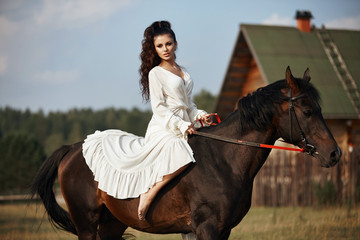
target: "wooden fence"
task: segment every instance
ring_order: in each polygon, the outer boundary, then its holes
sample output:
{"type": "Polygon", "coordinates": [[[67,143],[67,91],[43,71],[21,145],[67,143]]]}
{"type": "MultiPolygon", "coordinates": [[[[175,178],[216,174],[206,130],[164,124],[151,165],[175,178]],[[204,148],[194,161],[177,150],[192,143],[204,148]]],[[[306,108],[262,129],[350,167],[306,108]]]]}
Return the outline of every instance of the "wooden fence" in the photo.
{"type": "Polygon", "coordinates": [[[272,151],[269,157],[255,178],[252,202],[252,206],[303,206],[316,204],[318,200],[314,192],[314,185],[319,184],[321,185],[330,181],[335,185],[336,197],[336,203],[343,204],[350,200],[353,201],[359,201],[360,193],[360,148],[354,148],[352,152],[344,151],[340,161],[337,165],[331,168],[321,168],[318,160],[305,154],[285,151],[272,151]]]}

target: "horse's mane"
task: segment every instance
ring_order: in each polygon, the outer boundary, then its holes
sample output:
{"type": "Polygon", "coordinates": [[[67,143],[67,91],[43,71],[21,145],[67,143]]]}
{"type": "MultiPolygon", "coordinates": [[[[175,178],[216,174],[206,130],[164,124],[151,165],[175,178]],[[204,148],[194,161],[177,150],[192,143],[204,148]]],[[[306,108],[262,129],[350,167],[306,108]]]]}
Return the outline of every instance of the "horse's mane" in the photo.
{"type": "MultiPolygon", "coordinates": [[[[254,92],[240,99],[237,106],[237,111],[233,112],[239,114],[240,118],[241,132],[248,130],[256,130],[260,131],[265,130],[267,126],[271,123],[274,116],[278,114],[280,109],[280,105],[284,102],[289,100],[289,97],[280,90],[288,88],[286,80],[280,80],[264,87],[260,88],[254,92]]],[[[312,84],[302,79],[295,78],[296,81],[301,91],[301,93],[306,95],[306,97],[310,100],[310,104],[314,107],[320,108],[319,107],[318,103],[320,99],[318,91],[314,88],[312,84]]]]}

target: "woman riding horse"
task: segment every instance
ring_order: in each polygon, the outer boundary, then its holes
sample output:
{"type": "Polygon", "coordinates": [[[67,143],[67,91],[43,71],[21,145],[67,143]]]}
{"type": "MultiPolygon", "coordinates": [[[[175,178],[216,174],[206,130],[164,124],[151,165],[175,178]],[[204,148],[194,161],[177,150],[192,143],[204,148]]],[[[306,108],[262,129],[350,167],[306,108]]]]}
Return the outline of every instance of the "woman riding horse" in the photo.
{"type": "Polygon", "coordinates": [[[145,138],[137,136],[118,130],[98,131],[88,137],[83,144],[83,153],[87,164],[94,174],[95,179],[98,183],[99,189],[116,198],[123,199],[141,197],[138,209],[138,216],[140,220],[144,220],[148,209],[157,192],[172,179],[185,169],[189,163],[195,162],[192,151],[187,141],[187,135],[192,134],[195,130],[191,124],[194,120],[201,119],[208,123],[212,123],[209,116],[205,111],[198,110],[191,100],[193,84],[189,74],[175,62],[175,53],[177,46],[176,38],[169,22],[165,21],[152,23],[145,31],[141,55],[142,63],[140,68],[142,92],[145,101],[150,99],[153,115],[146,131],[145,138]]]}

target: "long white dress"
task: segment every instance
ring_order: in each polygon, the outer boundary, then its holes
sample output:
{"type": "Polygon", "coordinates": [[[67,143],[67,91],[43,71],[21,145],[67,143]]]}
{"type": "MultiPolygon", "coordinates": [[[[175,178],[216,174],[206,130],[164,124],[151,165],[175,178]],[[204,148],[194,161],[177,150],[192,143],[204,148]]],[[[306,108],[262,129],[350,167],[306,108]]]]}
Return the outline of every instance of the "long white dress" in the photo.
{"type": "Polygon", "coordinates": [[[187,135],[186,130],[191,123],[206,113],[205,111],[198,110],[191,100],[193,84],[189,74],[183,69],[184,79],[166,70],[159,66],[155,66],[149,73],[149,80],[150,98],[153,115],[148,125],[145,137],[138,136],[119,130],[115,130],[97,131],[93,134],[88,136],[83,144],[83,155],[87,164],[92,171],[95,179],[98,183],[98,188],[104,191],[108,194],[116,198],[122,199],[138,197],[142,193],[146,192],[157,182],[161,181],[163,176],[173,173],[181,167],[191,162],[195,162],[192,150],[187,141],[187,135]]]}

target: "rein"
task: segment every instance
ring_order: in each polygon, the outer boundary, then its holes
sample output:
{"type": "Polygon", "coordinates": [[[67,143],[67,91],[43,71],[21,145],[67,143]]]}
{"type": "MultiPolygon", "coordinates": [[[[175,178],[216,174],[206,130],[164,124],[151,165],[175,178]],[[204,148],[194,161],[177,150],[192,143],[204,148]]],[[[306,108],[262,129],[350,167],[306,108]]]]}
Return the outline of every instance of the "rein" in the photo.
{"type": "Polygon", "coordinates": [[[304,148],[295,148],[279,146],[264,144],[253,142],[246,141],[235,139],[225,137],[207,133],[195,131],[193,134],[209,138],[219,140],[224,142],[236,144],[262,148],[277,149],[282,150],[295,151],[302,152],[306,152],[306,149],[304,148]]]}
{"type": "MultiPolygon", "coordinates": [[[[289,110],[290,132],[290,139],[293,143],[292,136],[292,115],[294,115],[295,120],[297,126],[299,130],[299,133],[303,143],[306,145],[302,148],[297,148],[280,146],[264,144],[259,143],[240,140],[212,134],[203,132],[194,131],[193,134],[217,140],[235,144],[256,147],[261,148],[276,149],[280,150],[293,151],[305,153],[312,155],[316,153],[316,148],[308,143],[302,130],[300,125],[295,111],[293,102],[305,96],[302,94],[293,98],[290,89],[289,89],[289,110]]],[[[214,115],[217,119],[218,123],[222,122],[221,121],[217,113],[213,113],[209,115],[214,115]]],[[[205,127],[201,119],[198,120],[200,122],[202,127],[205,127]]],[[[212,125],[216,125],[214,122],[212,125]]]]}

